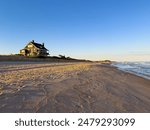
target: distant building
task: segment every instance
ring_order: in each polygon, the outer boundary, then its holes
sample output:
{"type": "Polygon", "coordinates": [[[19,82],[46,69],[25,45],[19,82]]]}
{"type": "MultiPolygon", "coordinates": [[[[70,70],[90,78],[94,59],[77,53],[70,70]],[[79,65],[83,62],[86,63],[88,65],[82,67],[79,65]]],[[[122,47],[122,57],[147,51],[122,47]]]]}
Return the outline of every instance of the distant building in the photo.
{"type": "Polygon", "coordinates": [[[20,54],[26,56],[45,56],[49,55],[49,50],[45,48],[44,43],[40,44],[40,43],[33,42],[35,41],[33,40],[27,44],[24,49],[20,50],[20,54]]]}

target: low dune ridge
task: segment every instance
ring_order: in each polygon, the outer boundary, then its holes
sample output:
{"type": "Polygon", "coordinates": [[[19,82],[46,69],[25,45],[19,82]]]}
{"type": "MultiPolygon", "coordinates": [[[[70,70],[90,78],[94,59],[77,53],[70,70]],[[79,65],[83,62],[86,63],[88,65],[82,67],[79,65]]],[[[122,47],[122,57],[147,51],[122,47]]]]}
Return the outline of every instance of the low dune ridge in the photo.
{"type": "Polygon", "coordinates": [[[94,63],[46,63],[42,64],[6,64],[0,64],[0,112],[39,112],[45,113],[48,112],[112,112],[150,112],[150,81],[132,74],[121,71],[116,68],[109,65],[94,63]]]}

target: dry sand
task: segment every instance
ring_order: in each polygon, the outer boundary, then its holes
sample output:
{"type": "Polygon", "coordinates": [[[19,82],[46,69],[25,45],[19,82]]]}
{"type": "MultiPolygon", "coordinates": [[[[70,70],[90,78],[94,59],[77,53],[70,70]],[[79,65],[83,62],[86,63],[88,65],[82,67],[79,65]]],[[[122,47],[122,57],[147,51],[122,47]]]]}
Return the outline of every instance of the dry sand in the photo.
{"type": "Polygon", "coordinates": [[[58,64],[9,64],[1,63],[0,66],[0,112],[59,112],[150,112],[150,81],[140,77],[119,70],[113,67],[107,65],[103,65],[88,63],[76,63],[64,64],[66,63],[58,64]]]}

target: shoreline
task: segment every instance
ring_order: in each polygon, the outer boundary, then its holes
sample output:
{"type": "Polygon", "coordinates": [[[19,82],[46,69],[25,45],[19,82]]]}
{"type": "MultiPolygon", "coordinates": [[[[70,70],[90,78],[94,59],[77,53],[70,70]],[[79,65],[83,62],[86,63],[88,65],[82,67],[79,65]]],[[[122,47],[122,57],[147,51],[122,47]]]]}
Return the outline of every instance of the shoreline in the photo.
{"type": "MultiPolygon", "coordinates": [[[[107,112],[124,113],[129,112],[133,113],[138,112],[150,112],[150,81],[142,77],[137,76],[133,74],[120,70],[116,67],[108,65],[95,63],[75,63],[60,65],[59,63],[54,65],[50,64],[43,65],[37,64],[27,65],[29,64],[22,65],[4,66],[7,71],[2,72],[0,71],[1,78],[0,79],[1,84],[0,89],[0,112],[13,112],[17,113],[21,112],[28,113],[41,113],[49,112],[52,113],[56,112],[56,113],[85,112],[91,113],[102,112],[107,112]],[[23,70],[17,70],[20,66],[23,70]]],[[[4,69],[1,63],[0,65],[0,69],[4,69]]]]}
{"type": "Polygon", "coordinates": [[[112,63],[111,65],[117,67],[118,69],[123,71],[126,72],[133,74],[137,76],[142,77],[146,79],[150,80],[150,63],[149,65],[150,62],[126,62],[125,64],[120,62],[121,63],[114,62],[116,63],[112,63]]]}
{"type": "Polygon", "coordinates": [[[150,80],[150,77],[142,75],[143,74],[139,74],[134,72],[128,71],[121,69],[117,68],[117,69],[127,73],[129,73],[136,76],[143,78],[147,80],[150,80]]]}
{"type": "Polygon", "coordinates": [[[148,80],[150,80],[150,77],[142,75],[143,74],[138,74],[138,73],[125,70],[122,69],[118,67],[112,65],[112,66],[109,67],[113,67],[119,70],[124,72],[125,73],[131,74],[138,77],[148,80]]]}

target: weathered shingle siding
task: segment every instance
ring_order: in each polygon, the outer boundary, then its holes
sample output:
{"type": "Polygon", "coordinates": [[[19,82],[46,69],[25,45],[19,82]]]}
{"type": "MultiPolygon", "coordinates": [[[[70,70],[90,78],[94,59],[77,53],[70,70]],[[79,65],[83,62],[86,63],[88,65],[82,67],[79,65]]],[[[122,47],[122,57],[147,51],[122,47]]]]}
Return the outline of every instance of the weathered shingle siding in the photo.
{"type": "Polygon", "coordinates": [[[48,51],[44,46],[44,45],[36,43],[31,42],[29,43],[28,43],[24,49],[20,50],[20,54],[26,56],[47,56],[48,54],[47,50],[48,51]]]}

